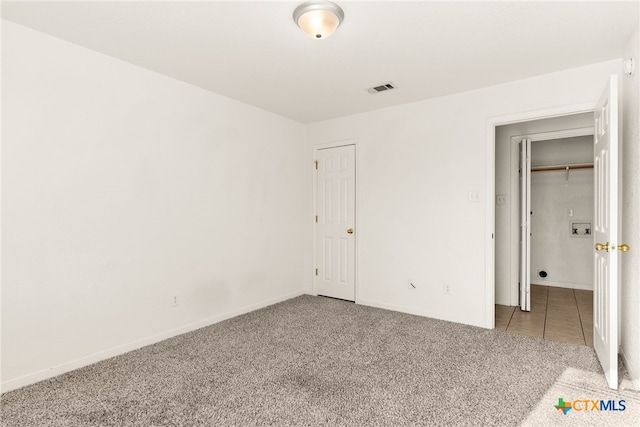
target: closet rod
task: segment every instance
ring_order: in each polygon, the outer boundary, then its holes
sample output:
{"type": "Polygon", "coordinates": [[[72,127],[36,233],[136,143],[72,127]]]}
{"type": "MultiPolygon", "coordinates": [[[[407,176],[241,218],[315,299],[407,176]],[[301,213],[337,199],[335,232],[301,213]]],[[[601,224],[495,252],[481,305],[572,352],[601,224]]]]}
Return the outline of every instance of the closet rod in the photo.
{"type": "Polygon", "coordinates": [[[560,165],[548,166],[532,167],[530,172],[558,171],[565,171],[577,169],[591,169],[594,167],[593,164],[575,164],[573,165],[560,165]]]}

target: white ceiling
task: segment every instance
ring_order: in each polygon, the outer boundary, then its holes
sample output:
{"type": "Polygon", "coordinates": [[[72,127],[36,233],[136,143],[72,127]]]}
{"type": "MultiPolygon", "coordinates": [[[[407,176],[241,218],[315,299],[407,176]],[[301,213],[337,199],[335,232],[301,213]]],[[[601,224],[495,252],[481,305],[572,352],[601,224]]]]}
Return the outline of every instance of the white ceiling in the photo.
{"type": "Polygon", "coordinates": [[[399,2],[337,1],[345,11],[345,21],[332,37],[321,40],[310,39],[297,28],[291,16],[299,2],[142,1],[66,2],[2,1],[2,16],[6,19],[281,115],[303,123],[313,122],[488,86],[620,57],[624,46],[639,21],[638,1],[568,2],[514,1],[510,2],[439,2],[423,1],[399,2]],[[399,88],[395,91],[370,95],[365,88],[391,81],[399,88]]]}

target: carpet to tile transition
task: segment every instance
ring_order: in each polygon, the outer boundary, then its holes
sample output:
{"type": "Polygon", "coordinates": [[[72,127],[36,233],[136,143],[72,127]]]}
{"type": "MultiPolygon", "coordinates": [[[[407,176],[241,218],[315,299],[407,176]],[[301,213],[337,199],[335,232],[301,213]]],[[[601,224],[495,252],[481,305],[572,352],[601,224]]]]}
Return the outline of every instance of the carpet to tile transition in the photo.
{"type": "MultiPolygon", "coordinates": [[[[600,367],[591,347],[558,343],[368,307],[322,297],[302,296],[158,343],[3,395],[1,405],[3,426],[151,426],[304,425],[389,426],[412,425],[518,425],[530,415],[567,368],[600,376],[600,367]]],[[[549,420],[563,422],[563,415],[549,404],[549,420]]]]}

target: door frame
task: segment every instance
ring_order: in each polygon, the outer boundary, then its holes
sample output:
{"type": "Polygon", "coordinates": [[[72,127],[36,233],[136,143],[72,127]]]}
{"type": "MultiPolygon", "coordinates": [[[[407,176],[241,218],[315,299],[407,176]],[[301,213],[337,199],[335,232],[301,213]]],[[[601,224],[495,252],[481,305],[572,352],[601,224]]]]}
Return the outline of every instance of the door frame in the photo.
{"type": "Polygon", "coordinates": [[[593,112],[596,107],[596,101],[588,103],[571,105],[540,110],[490,117],[486,119],[485,146],[485,165],[486,211],[485,215],[486,219],[485,228],[486,232],[485,241],[485,315],[484,324],[487,329],[495,329],[495,208],[495,149],[496,127],[516,123],[593,112]]]}
{"type": "Polygon", "coordinates": [[[354,168],[355,166],[354,199],[355,206],[354,225],[355,232],[354,241],[354,299],[356,304],[360,300],[359,291],[359,238],[359,218],[358,175],[358,150],[359,140],[356,138],[316,144],[312,146],[313,161],[312,172],[312,192],[313,196],[312,207],[312,240],[313,262],[311,276],[312,274],[312,295],[318,296],[315,271],[318,265],[317,236],[317,228],[315,220],[315,216],[318,208],[317,203],[318,194],[317,181],[317,175],[315,167],[315,162],[318,157],[318,150],[334,148],[353,145],[355,152],[354,168]]]}
{"type": "MultiPolygon", "coordinates": [[[[531,311],[531,281],[530,277],[531,253],[531,158],[532,139],[528,138],[522,138],[519,145],[521,177],[518,194],[518,203],[520,206],[520,220],[521,226],[518,234],[520,235],[520,250],[519,265],[520,287],[519,291],[520,299],[520,307],[522,311],[531,311]]],[[[511,193],[510,197],[512,204],[516,199],[515,194],[511,193]]],[[[515,252],[512,247],[511,253],[515,252]]]]}

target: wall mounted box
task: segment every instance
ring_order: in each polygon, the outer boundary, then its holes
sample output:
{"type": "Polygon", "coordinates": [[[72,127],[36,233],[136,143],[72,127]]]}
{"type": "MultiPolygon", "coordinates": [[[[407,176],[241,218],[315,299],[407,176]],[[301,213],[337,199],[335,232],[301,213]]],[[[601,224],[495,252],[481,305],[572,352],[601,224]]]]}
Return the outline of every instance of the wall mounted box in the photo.
{"type": "Polygon", "coordinates": [[[570,233],[572,237],[592,237],[592,223],[589,221],[572,221],[570,224],[570,233]]]}

